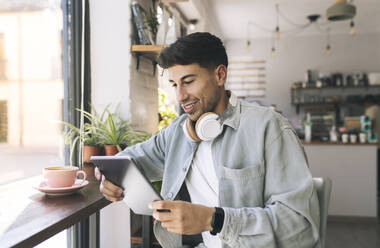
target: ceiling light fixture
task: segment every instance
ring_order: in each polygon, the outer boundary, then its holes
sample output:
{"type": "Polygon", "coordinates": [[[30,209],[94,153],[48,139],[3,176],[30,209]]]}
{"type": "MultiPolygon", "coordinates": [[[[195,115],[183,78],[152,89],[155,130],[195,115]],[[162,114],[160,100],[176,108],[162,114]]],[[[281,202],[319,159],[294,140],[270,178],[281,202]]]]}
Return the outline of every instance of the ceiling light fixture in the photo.
{"type": "Polygon", "coordinates": [[[276,26],[275,33],[275,37],[278,41],[280,39],[280,35],[279,20],[279,7],[277,3],[276,5],[276,26]]]}
{"type": "Polygon", "coordinates": [[[247,41],[247,52],[250,52],[251,50],[251,43],[248,39],[247,41]]]}
{"type": "Polygon", "coordinates": [[[326,14],[328,20],[331,21],[339,21],[343,20],[352,19],[356,14],[356,8],[354,5],[347,3],[347,0],[335,0],[335,2],[332,6],[327,9],[326,14]]]}
{"type": "Polygon", "coordinates": [[[189,21],[189,30],[194,31],[196,27],[196,25],[198,22],[198,20],[196,19],[192,19],[190,20],[189,21]]]}
{"type": "Polygon", "coordinates": [[[275,41],[275,34],[276,34],[275,32],[273,37],[272,35],[272,44],[271,53],[273,58],[277,57],[276,56],[275,41]]]}
{"type": "Polygon", "coordinates": [[[332,52],[330,44],[330,28],[328,28],[327,31],[327,38],[326,53],[329,57],[330,56],[332,52]]]}
{"type": "Polygon", "coordinates": [[[350,24],[350,28],[349,33],[351,36],[355,35],[355,25],[353,20],[351,20],[350,24]]]}
{"type": "Polygon", "coordinates": [[[246,46],[247,52],[250,52],[251,51],[251,47],[250,34],[250,23],[251,25],[250,21],[247,26],[247,39],[246,46]]]}
{"type": "MultiPolygon", "coordinates": [[[[323,28],[324,25],[329,23],[329,22],[321,24],[319,21],[322,16],[318,14],[314,14],[306,16],[308,22],[304,24],[295,23],[283,13],[279,7],[279,3],[275,5],[276,13],[276,28],[274,29],[261,26],[251,20],[248,22],[247,29],[247,40],[246,45],[248,53],[251,49],[250,32],[250,26],[252,25],[258,29],[268,33],[272,33],[272,45],[271,50],[273,58],[276,54],[275,41],[279,39],[282,34],[294,35],[301,32],[307,28],[312,25],[321,33],[326,34],[327,39],[326,52],[329,56],[332,52],[330,41],[330,28],[323,28]],[[279,17],[280,17],[289,24],[295,28],[280,31],[279,22],[279,17]]],[[[335,4],[327,10],[328,14],[327,15],[329,21],[345,20],[351,18],[349,34],[354,36],[355,32],[355,25],[353,19],[356,13],[356,7],[352,4],[354,0],[350,0],[350,3],[347,3],[347,0],[336,0],[335,4]]]]}
{"type": "Polygon", "coordinates": [[[271,53],[273,58],[276,57],[276,51],[275,47],[272,47],[271,49],[271,53]]]}

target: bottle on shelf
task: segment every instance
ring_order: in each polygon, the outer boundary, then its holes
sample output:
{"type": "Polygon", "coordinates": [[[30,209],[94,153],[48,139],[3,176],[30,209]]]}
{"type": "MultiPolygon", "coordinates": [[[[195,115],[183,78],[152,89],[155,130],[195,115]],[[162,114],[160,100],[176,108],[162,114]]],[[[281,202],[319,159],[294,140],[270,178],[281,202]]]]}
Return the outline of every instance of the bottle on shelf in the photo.
{"type": "Polygon", "coordinates": [[[312,136],[312,126],[310,113],[308,112],[306,116],[306,120],[304,124],[305,134],[305,142],[311,142],[312,136]]]}
{"type": "Polygon", "coordinates": [[[338,138],[338,136],[335,125],[333,125],[330,131],[330,141],[333,142],[337,142],[338,138]]]}

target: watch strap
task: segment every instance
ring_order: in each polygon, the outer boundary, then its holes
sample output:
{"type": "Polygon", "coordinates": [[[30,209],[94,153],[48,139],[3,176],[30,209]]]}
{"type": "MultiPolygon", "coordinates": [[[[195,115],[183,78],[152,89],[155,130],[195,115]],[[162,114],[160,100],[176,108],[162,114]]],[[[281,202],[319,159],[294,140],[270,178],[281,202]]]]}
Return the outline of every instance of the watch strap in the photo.
{"type": "Polygon", "coordinates": [[[223,227],[224,219],[224,212],[223,208],[216,207],[215,210],[214,215],[213,213],[211,225],[212,229],[210,232],[211,235],[215,235],[221,231],[223,227]]]}

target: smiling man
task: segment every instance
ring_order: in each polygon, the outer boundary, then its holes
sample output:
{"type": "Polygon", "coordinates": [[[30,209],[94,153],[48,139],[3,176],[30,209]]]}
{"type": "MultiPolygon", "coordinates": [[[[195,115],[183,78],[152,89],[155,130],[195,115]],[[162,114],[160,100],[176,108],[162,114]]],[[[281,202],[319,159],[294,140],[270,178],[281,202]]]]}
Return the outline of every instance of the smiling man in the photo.
{"type": "MultiPolygon", "coordinates": [[[[165,200],[150,203],[156,221],[154,231],[157,238],[163,247],[181,247],[187,244],[193,246],[214,248],[223,247],[287,247],[291,248],[320,247],[319,234],[319,212],[318,201],[303,148],[289,122],[279,114],[269,109],[237,99],[231,92],[225,90],[228,62],[225,49],[220,39],[208,33],[194,33],[178,40],[162,51],[159,58],[159,65],[169,71],[169,81],[175,90],[177,99],[186,113],[178,118],[167,128],[145,142],[126,149],[117,155],[126,155],[134,158],[147,177],[152,181],[163,180],[161,194],[165,200]],[[194,234],[201,234],[201,240],[195,238],[194,234]],[[170,211],[161,213],[160,209],[165,209],[170,211]]],[[[122,190],[103,178],[100,190],[108,200],[117,201],[122,200],[122,190]]],[[[98,180],[102,176],[97,172],[98,180]]]]}

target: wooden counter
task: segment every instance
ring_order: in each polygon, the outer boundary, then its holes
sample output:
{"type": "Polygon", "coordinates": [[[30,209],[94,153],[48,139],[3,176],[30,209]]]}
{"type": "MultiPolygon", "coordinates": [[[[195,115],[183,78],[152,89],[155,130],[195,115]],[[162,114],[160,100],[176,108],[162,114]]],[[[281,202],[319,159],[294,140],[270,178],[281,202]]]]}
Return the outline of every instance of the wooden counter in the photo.
{"type": "Polygon", "coordinates": [[[32,247],[75,224],[100,210],[102,208],[110,204],[99,191],[99,182],[95,181],[90,181],[89,185],[74,194],[66,196],[47,196],[32,188],[33,185],[37,185],[42,177],[35,177],[0,187],[0,247],[32,247]]]}
{"type": "Polygon", "coordinates": [[[318,141],[306,142],[302,141],[303,145],[334,145],[351,146],[377,146],[377,143],[350,143],[334,142],[326,141],[328,142],[318,141]]]}

